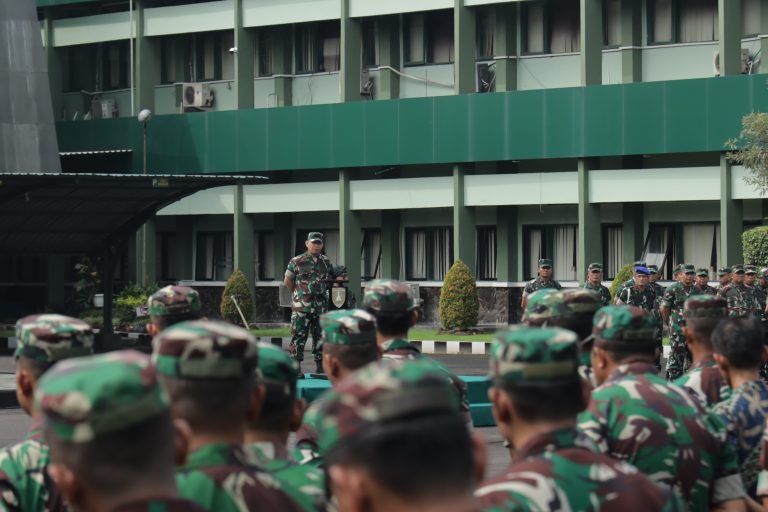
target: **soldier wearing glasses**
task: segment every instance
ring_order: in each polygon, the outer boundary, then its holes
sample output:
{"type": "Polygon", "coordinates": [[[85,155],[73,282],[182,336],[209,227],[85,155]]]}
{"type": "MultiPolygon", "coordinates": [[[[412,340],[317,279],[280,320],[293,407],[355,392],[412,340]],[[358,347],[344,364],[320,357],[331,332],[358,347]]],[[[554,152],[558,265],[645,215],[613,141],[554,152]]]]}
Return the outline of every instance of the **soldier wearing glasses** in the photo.
{"type": "Polygon", "coordinates": [[[600,296],[601,306],[608,306],[611,302],[611,295],[609,289],[601,283],[603,276],[603,267],[601,263],[591,263],[588,267],[588,272],[587,281],[584,283],[583,288],[591,290],[598,294],[600,296]]]}
{"type": "Polygon", "coordinates": [[[322,253],[324,238],[323,234],[319,232],[310,232],[305,243],[307,251],[293,258],[289,262],[285,273],[284,284],[292,293],[291,336],[290,349],[291,355],[301,364],[303,357],[304,347],[311,332],[313,340],[312,354],[316,365],[316,371],[322,374],[322,355],[320,342],[321,332],[319,321],[319,317],[326,312],[328,305],[327,282],[335,279],[334,268],[329,258],[322,253]]]}

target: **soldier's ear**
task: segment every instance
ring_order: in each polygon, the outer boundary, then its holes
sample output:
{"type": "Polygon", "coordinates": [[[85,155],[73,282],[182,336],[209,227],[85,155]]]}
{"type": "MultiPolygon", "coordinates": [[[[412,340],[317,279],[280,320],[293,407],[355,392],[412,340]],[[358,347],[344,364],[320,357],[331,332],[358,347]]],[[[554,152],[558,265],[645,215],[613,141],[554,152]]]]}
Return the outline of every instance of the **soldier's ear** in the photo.
{"type": "Polygon", "coordinates": [[[261,416],[266,393],[266,387],[262,384],[256,384],[251,391],[250,402],[247,417],[247,421],[255,421],[261,416]]]}
{"type": "Polygon", "coordinates": [[[367,473],[362,469],[345,466],[333,465],[328,468],[329,487],[338,505],[338,509],[347,512],[366,512],[372,509],[372,498],[375,486],[371,481],[367,473]]]}
{"type": "Polygon", "coordinates": [[[73,509],[78,510],[82,509],[85,501],[85,491],[84,487],[73,471],[65,465],[60,463],[49,463],[47,470],[49,475],[54,482],[61,493],[64,499],[73,509]]]}
{"type": "Polygon", "coordinates": [[[487,454],[486,441],[483,435],[476,431],[472,431],[470,434],[472,444],[474,468],[475,483],[479,485],[485,478],[487,462],[487,454]]]}
{"type": "Polygon", "coordinates": [[[176,419],[173,421],[174,435],[175,461],[176,466],[180,467],[186,464],[189,451],[190,441],[192,436],[192,432],[188,423],[182,419],[176,419]]]}

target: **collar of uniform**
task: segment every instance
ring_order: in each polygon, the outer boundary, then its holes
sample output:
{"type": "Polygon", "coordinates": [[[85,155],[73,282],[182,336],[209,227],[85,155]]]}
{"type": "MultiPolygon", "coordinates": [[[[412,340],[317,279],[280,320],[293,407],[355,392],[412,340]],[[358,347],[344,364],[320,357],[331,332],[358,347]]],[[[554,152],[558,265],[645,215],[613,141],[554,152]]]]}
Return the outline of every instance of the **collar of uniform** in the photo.
{"type": "Polygon", "coordinates": [[[512,455],[512,466],[516,463],[521,462],[528,458],[539,456],[545,453],[571,448],[589,448],[589,441],[573,427],[566,427],[542,433],[541,433],[528,440],[526,444],[512,455]]]}
{"type": "Polygon", "coordinates": [[[416,347],[407,340],[402,338],[393,338],[382,343],[382,349],[384,353],[385,353],[397,350],[409,350],[418,353],[419,351],[416,347]]]}
{"type": "Polygon", "coordinates": [[[607,381],[615,381],[627,376],[633,375],[648,374],[648,373],[656,375],[657,374],[657,370],[654,364],[643,359],[643,360],[632,361],[622,364],[616,368],[607,381]]]}
{"type": "Polygon", "coordinates": [[[33,419],[33,420],[27,432],[24,436],[23,440],[44,441],[42,422],[40,419],[33,419]]]}
{"type": "Polygon", "coordinates": [[[601,284],[594,285],[589,281],[587,280],[584,285],[583,287],[585,288],[592,289],[599,289],[601,286],[601,284]]]}
{"type": "Polygon", "coordinates": [[[211,443],[189,453],[187,460],[184,466],[178,469],[182,471],[197,470],[212,466],[219,466],[223,465],[232,466],[255,466],[257,462],[255,456],[252,452],[244,450],[243,446],[229,443],[211,443]]]}
{"type": "Polygon", "coordinates": [[[753,380],[744,383],[736,389],[733,389],[733,396],[737,396],[739,394],[756,394],[760,395],[763,391],[768,385],[768,384],[761,380],[753,380]]]}
{"type": "Polygon", "coordinates": [[[715,361],[712,353],[706,355],[697,363],[692,364],[690,368],[689,372],[701,368],[712,367],[716,367],[717,365],[716,361],[715,361]]]}
{"type": "Polygon", "coordinates": [[[287,448],[284,444],[279,443],[272,441],[258,441],[260,442],[255,442],[248,445],[262,462],[268,462],[276,460],[288,460],[290,459],[287,448]]]}

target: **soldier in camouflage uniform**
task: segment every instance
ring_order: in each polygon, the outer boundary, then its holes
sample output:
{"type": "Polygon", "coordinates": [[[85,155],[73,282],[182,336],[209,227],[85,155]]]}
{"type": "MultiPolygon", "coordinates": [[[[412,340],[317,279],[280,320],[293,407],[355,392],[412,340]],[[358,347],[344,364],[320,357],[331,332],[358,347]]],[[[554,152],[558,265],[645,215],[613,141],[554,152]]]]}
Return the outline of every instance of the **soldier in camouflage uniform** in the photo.
{"type": "MultiPolygon", "coordinates": [[[[417,321],[417,305],[412,294],[410,286],[395,280],[374,280],[367,284],[364,292],[363,307],[376,318],[376,330],[377,342],[382,353],[383,359],[417,359],[425,357],[415,346],[408,341],[408,331],[417,321]]],[[[470,426],[472,421],[466,383],[452,371],[446,367],[437,363],[441,366],[452,381],[461,400],[461,410],[470,426]]]]}
{"type": "Polygon", "coordinates": [[[653,312],[656,299],[654,292],[648,285],[650,271],[646,267],[637,265],[634,269],[633,284],[624,288],[617,293],[615,303],[622,304],[633,305],[649,312],[653,312]]]}
{"type": "Polygon", "coordinates": [[[670,350],[667,362],[666,374],[668,380],[675,380],[684,374],[691,365],[691,355],[686,344],[683,329],[683,309],[685,301],[692,295],[702,294],[700,290],[693,284],[695,273],[694,265],[686,264],[683,268],[684,277],[666,289],[662,298],[660,312],[664,322],[669,325],[669,336],[670,350]]]}
{"type": "Polygon", "coordinates": [[[743,265],[738,264],[732,266],[732,282],[719,290],[718,295],[726,299],[728,303],[729,317],[734,318],[754,315],[756,309],[752,288],[747,287],[744,282],[745,272],[743,265]]]}
{"type": "Polygon", "coordinates": [[[185,421],[191,429],[190,445],[195,447],[177,473],[177,481],[181,495],[208,510],[225,511],[240,511],[250,509],[301,510],[298,504],[289,497],[300,491],[289,487],[265,471],[254,454],[243,446],[246,419],[257,417],[259,404],[254,402],[252,395],[257,384],[258,346],[254,336],[247,330],[224,322],[200,320],[180,323],[168,328],[154,338],[153,360],[171,400],[171,410],[175,418],[185,421]]]}
{"type": "Polygon", "coordinates": [[[49,449],[43,438],[40,419],[33,407],[34,394],[39,380],[54,363],[65,359],[92,354],[94,337],[91,326],[81,320],[60,315],[45,314],[28,316],[19,320],[16,325],[17,346],[14,355],[16,363],[16,394],[21,406],[33,419],[32,425],[22,441],[6,448],[0,452],[0,510],[37,512],[65,510],[60,494],[46,474],[49,461],[49,449]]]}
{"type": "Polygon", "coordinates": [[[184,454],[177,453],[167,395],[159,384],[157,374],[146,355],[126,350],[97,356],[72,359],[59,363],[41,378],[35,397],[35,403],[43,419],[46,440],[50,446],[50,463],[48,471],[72,509],[83,512],[197,512],[205,510],[193,502],[179,498],[174,475],[175,461],[184,454]]]}
{"type": "Polygon", "coordinates": [[[384,510],[408,512],[418,510],[477,512],[479,507],[472,495],[474,485],[482,472],[483,461],[472,456],[481,442],[471,435],[459,411],[460,405],[452,383],[434,361],[427,359],[403,359],[373,363],[346,379],[328,394],[319,411],[319,448],[327,464],[331,489],[341,512],[384,510]]]}
{"type": "MultiPolygon", "coordinates": [[[[321,318],[323,362],[328,379],[333,387],[350,375],[380,358],[376,337],[375,318],[364,310],[356,309],[352,310],[337,310],[324,314],[321,318]]],[[[303,421],[296,434],[295,452],[294,457],[302,464],[309,464],[316,467],[321,465],[317,444],[319,415],[318,411],[322,404],[322,397],[311,404],[304,415],[303,421]]]]}
{"type": "Polygon", "coordinates": [[[552,288],[557,290],[561,289],[561,284],[552,278],[552,259],[540,259],[538,263],[538,277],[532,280],[525,286],[521,303],[521,308],[525,311],[528,298],[531,294],[539,290],[544,289],[552,288]]]}
{"type": "Polygon", "coordinates": [[[625,289],[636,285],[636,281],[634,278],[634,270],[637,267],[644,267],[648,268],[645,261],[639,260],[632,263],[633,276],[629,279],[620,284],[616,292],[616,297],[618,297],[625,289]]]}
{"type": "Polygon", "coordinates": [[[718,368],[713,356],[713,350],[711,340],[711,333],[719,322],[727,317],[727,302],[721,297],[709,295],[692,295],[685,303],[683,311],[684,324],[683,329],[685,339],[692,356],[692,365],[687,373],[675,380],[675,384],[682,387],[699,400],[705,408],[709,408],[731,396],[731,390],[718,368]]]}
{"type": "Polygon", "coordinates": [[[592,442],[575,429],[577,415],[584,407],[588,398],[582,395],[578,367],[577,337],[573,332],[558,328],[545,327],[540,329],[516,328],[498,332],[490,353],[490,377],[492,385],[489,395],[498,427],[504,438],[509,439],[515,449],[511,463],[501,476],[482,483],[475,492],[485,510],[571,510],[576,511],[631,510],[641,503],[644,510],[685,510],[681,498],[670,490],[657,485],[631,465],[595,452],[592,442]]]}
{"type": "Polygon", "coordinates": [[[696,271],[695,284],[701,292],[703,294],[712,296],[717,295],[717,289],[709,285],[709,270],[705,268],[697,268],[696,271]]]}
{"type": "Polygon", "coordinates": [[[303,360],[304,348],[310,333],[313,339],[313,345],[312,352],[318,374],[322,372],[322,355],[319,345],[321,334],[319,319],[321,315],[327,311],[328,304],[327,287],[326,281],[334,279],[333,266],[329,258],[322,253],[324,238],[323,234],[318,232],[310,232],[305,243],[308,251],[293,258],[289,262],[285,273],[284,284],[292,293],[291,336],[290,349],[291,353],[300,365],[303,360]]]}
{"type": "Polygon", "coordinates": [[[603,276],[603,267],[601,263],[591,263],[588,267],[588,274],[587,279],[583,285],[583,288],[596,292],[600,296],[601,306],[609,305],[611,302],[611,297],[610,290],[601,283],[603,276]]]}
{"type": "Polygon", "coordinates": [[[147,325],[147,331],[151,336],[155,336],[164,329],[182,321],[195,320],[201,318],[201,302],[199,294],[196,290],[185,286],[169,285],[155,292],[147,300],[147,311],[150,317],[150,321],[147,325]]]}
{"type": "Polygon", "coordinates": [[[712,341],[715,359],[728,384],[733,391],[731,396],[713,407],[712,412],[720,417],[725,424],[729,442],[736,449],[743,482],[750,495],[756,498],[756,488],[759,469],[759,461],[763,428],[768,417],[768,384],[762,381],[759,373],[762,362],[764,338],[764,331],[758,319],[748,317],[728,320],[719,324],[712,334],[712,341]]]}
{"type": "Polygon", "coordinates": [[[707,413],[700,404],[683,389],[667,382],[657,374],[653,364],[655,323],[652,317],[638,308],[630,306],[608,306],[599,310],[594,319],[592,362],[593,370],[600,387],[593,391],[588,409],[579,415],[579,429],[589,436],[603,453],[632,464],[656,482],[680,491],[690,510],[708,510],[714,507],[735,504],[745,496],[733,447],[726,440],[724,426],[718,418],[707,413]]]}
{"type": "MultiPolygon", "coordinates": [[[[649,270],[649,286],[654,292],[657,298],[657,304],[661,299],[664,292],[664,287],[658,283],[659,274],[659,270],[657,265],[646,265],[649,270]]],[[[658,303],[657,306],[658,309],[658,303]]]]}
{"type": "Polygon", "coordinates": [[[267,343],[260,343],[258,347],[258,381],[264,389],[262,410],[257,418],[249,419],[246,426],[246,444],[256,455],[261,466],[286,485],[302,491],[293,495],[305,510],[321,510],[325,508],[325,486],[324,475],[322,471],[309,465],[300,465],[289,452],[287,445],[290,432],[297,429],[301,423],[306,401],[297,398],[297,380],[299,375],[297,363],[281,348],[267,343]]]}
{"type": "Polygon", "coordinates": [[[719,289],[723,288],[731,282],[731,267],[722,267],[718,269],[718,273],[719,289]]]}

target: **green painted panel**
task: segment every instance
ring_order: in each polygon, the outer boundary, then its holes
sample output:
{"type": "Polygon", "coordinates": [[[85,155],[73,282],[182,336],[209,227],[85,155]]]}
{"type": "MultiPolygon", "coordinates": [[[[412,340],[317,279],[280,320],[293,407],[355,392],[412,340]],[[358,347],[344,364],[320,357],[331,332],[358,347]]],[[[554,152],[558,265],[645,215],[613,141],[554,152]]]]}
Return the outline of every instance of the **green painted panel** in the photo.
{"type": "Polygon", "coordinates": [[[583,88],[564,88],[544,91],[544,117],[545,121],[544,148],[544,156],[549,157],[564,157],[574,154],[580,146],[581,132],[583,124],[582,106],[583,88]]]}
{"type": "Polygon", "coordinates": [[[348,167],[358,166],[360,162],[364,160],[364,148],[366,136],[365,131],[365,117],[364,102],[351,102],[338,105],[331,109],[333,134],[332,158],[335,165],[341,167],[348,167]],[[347,126],[354,126],[363,127],[363,129],[353,130],[347,130],[347,126]]]}
{"type": "Polygon", "coordinates": [[[333,148],[332,144],[331,115],[331,107],[327,105],[318,105],[301,108],[295,107],[299,115],[298,148],[299,168],[322,167],[331,167],[333,148]]]}
{"type": "Polygon", "coordinates": [[[584,126],[589,128],[589,133],[584,130],[577,134],[580,138],[584,148],[584,152],[588,154],[607,154],[611,151],[621,147],[624,133],[623,112],[623,101],[622,88],[617,86],[591,86],[585,88],[583,96],[584,100],[583,106],[584,126]]]}
{"type": "Polygon", "coordinates": [[[221,172],[236,172],[240,167],[237,161],[237,150],[238,146],[247,145],[249,140],[240,140],[239,133],[238,113],[230,110],[214,116],[210,114],[206,115],[205,132],[206,139],[214,135],[221,142],[215,146],[208,146],[212,149],[207,152],[208,156],[206,160],[206,169],[210,171],[221,172]]]}
{"type": "Polygon", "coordinates": [[[468,101],[469,107],[469,153],[468,158],[474,161],[485,160],[503,160],[508,137],[505,129],[508,125],[505,121],[508,110],[505,106],[506,95],[491,93],[489,94],[481,94],[472,97],[473,101],[468,101]],[[488,126],[499,127],[494,130],[487,130],[488,126]]]}
{"type": "Polygon", "coordinates": [[[508,113],[507,122],[505,129],[508,135],[509,147],[505,153],[506,159],[513,159],[517,155],[520,159],[524,159],[541,157],[544,152],[544,136],[545,128],[542,113],[544,109],[544,95],[539,91],[522,91],[516,94],[505,93],[506,101],[505,109],[508,113]]]}
{"type": "Polygon", "coordinates": [[[708,146],[714,150],[719,149],[723,141],[732,137],[740,131],[743,114],[754,110],[765,111],[768,106],[764,101],[761,106],[755,104],[756,98],[765,98],[764,94],[756,94],[752,86],[758,86],[765,90],[765,83],[755,81],[742,83],[744,84],[736,94],[730,81],[713,79],[707,82],[708,96],[712,98],[726,98],[726,95],[733,95],[726,101],[710,101],[706,106],[709,115],[721,120],[717,123],[707,123],[707,132],[708,146]]]}
{"type": "Polygon", "coordinates": [[[394,101],[372,101],[366,103],[362,129],[364,133],[364,157],[361,161],[369,165],[386,165],[394,160],[401,161],[398,150],[398,134],[396,128],[398,124],[399,109],[392,107],[398,103],[394,101]]]}
{"type": "Polygon", "coordinates": [[[665,89],[664,82],[644,83],[642,87],[623,87],[623,111],[624,143],[608,154],[612,155],[658,153],[663,151],[666,135],[663,121],[664,117],[663,98],[665,89]]]}
{"type": "Polygon", "coordinates": [[[440,109],[434,109],[435,150],[436,154],[444,155],[447,161],[467,161],[469,158],[468,154],[469,126],[468,118],[469,114],[470,95],[453,96],[450,101],[445,102],[440,109]]]}
{"type": "Polygon", "coordinates": [[[240,128],[239,139],[239,143],[236,149],[238,154],[239,168],[243,170],[260,170],[268,168],[267,152],[268,142],[267,115],[267,110],[254,110],[252,116],[250,111],[238,112],[238,125],[240,128]]]}
{"type": "Polygon", "coordinates": [[[707,129],[707,108],[708,100],[706,87],[690,87],[688,81],[673,81],[666,82],[665,101],[665,127],[667,135],[667,142],[675,144],[674,152],[685,152],[694,151],[701,147],[701,142],[706,141],[707,129]]]}
{"type": "MultiPolygon", "coordinates": [[[[295,107],[272,108],[267,110],[267,121],[268,131],[267,146],[268,168],[275,169],[284,169],[299,168],[299,153],[302,149],[298,146],[299,120],[299,108],[295,107]]],[[[327,128],[318,126],[318,130],[327,128]]]]}
{"type": "Polygon", "coordinates": [[[434,162],[434,117],[435,103],[433,98],[426,98],[422,99],[410,99],[398,100],[399,120],[397,127],[398,133],[399,158],[401,162],[406,161],[417,164],[434,162]]]}

